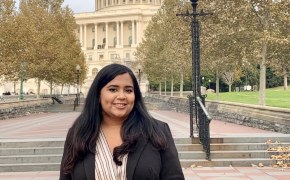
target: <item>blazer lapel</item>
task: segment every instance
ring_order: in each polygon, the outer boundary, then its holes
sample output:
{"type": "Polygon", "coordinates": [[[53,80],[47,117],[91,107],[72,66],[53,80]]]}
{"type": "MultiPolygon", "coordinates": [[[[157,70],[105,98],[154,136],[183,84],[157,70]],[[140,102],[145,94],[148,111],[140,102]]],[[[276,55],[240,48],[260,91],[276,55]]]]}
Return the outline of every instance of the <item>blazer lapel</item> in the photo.
{"type": "Polygon", "coordinates": [[[83,162],[84,164],[84,168],[86,176],[86,179],[89,180],[95,180],[95,155],[91,153],[89,153],[86,157],[83,162]]]}
{"type": "Polygon", "coordinates": [[[135,170],[136,167],[142,152],[143,151],[145,147],[148,142],[148,139],[142,139],[137,142],[137,143],[135,151],[131,153],[129,153],[127,162],[126,171],[127,180],[133,180],[133,177],[135,170]]]}

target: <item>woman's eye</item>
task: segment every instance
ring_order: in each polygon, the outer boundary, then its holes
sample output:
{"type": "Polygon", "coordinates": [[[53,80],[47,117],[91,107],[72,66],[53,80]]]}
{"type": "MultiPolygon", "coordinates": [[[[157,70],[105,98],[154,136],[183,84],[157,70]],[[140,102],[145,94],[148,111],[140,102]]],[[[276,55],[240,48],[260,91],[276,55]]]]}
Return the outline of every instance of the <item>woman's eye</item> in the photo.
{"type": "Polygon", "coordinates": [[[132,93],[134,91],[131,89],[126,89],[127,94],[128,93],[132,93]]]}
{"type": "Polygon", "coordinates": [[[109,91],[112,92],[116,92],[118,90],[114,88],[110,88],[109,91]]]}

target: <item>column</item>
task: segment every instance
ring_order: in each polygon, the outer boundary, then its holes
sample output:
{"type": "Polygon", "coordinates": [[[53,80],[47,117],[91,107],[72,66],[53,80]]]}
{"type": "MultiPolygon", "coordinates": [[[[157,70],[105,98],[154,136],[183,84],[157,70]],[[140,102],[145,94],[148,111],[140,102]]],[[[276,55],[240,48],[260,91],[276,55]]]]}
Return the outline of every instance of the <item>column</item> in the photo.
{"type": "Polygon", "coordinates": [[[108,37],[108,22],[106,22],[106,26],[105,30],[106,36],[106,40],[105,49],[108,49],[109,40],[108,37]]]}
{"type": "Polygon", "coordinates": [[[137,44],[141,41],[139,39],[142,33],[141,30],[141,22],[139,19],[136,23],[136,44],[137,44]]]}
{"type": "Polygon", "coordinates": [[[120,41],[120,45],[123,49],[123,31],[124,33],[123,25],[123,21],[121,21],[121,36],[120,41]]]}
{"type": "Polygon", "coordinates": [[[115,47],[119,47],[120,45],[120,26],[119,22],[120,21],[116,22],[116,28],[117,36],[116,34],[117,42],[117,46],[115,47]]]}
{"type": "Polygon", "coordinates": [[[87,26],[85,23],[84,28],[84,47],[83,45],[84,49],[87,49],[87,26]]]}
{"type": "Polygon", "coordinates": [[[135,46],[136,42],[135,44],[136,41],[135,40],[135,20],[132,20],[132,46],[135,46]]]}
{"type": "Polygon", "coordinates": [[[98,27],[96,22],[95,24],[95,31],[94,35],[95,43],[94,49],[97,49],[98,45],[97,36],[98,38],[97,33],[98,28],[96,27],[98,27]]]}
{"type": "Polygon", "coordinates": [[[83,25],[79,25],[80,27],[80,37],[79,35],[80,39],[79,38],[81,46],[82,48],[83,46],[83,25]]]}

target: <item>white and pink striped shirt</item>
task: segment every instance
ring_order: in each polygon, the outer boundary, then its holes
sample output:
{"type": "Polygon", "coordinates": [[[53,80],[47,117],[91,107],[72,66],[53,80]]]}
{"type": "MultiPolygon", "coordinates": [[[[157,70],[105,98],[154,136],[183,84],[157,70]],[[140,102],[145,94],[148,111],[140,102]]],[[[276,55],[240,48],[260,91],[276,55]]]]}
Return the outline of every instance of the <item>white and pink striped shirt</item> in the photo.
{"type": "Polygon", "coordinates": [[[117,166],[113,160],[113,156],[110,150],[109,146],[103,133],[101,129],[99,137],[96,144],[95,166],[95,176],[96,180],[126,180],[126,167],[128,155],[126,154],[122,159],[122,164],[121,166],[117,166]]]}

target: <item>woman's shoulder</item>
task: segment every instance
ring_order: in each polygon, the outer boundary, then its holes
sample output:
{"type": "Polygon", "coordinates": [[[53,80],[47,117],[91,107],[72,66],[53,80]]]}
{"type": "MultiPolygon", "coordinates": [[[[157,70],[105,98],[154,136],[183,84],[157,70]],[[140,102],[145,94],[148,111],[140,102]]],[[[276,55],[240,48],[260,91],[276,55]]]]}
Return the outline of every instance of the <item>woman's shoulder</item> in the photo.
{"type": "Polygon", "coordinates": [[[167,129],[168,125],[167,123],[157,119],[153,118],[159,128],[166,129],[167,129]]]}

